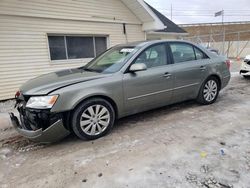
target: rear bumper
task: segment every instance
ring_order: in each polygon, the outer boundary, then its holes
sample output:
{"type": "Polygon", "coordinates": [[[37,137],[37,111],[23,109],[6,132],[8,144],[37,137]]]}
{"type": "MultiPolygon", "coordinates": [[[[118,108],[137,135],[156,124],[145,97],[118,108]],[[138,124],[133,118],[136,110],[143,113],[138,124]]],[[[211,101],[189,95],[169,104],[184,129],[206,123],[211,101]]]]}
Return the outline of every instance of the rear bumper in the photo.
{"type": "Polygon", "coordinates": [[[227,86],[231,78],[231,77],[230,73],[228,76],[223,77],[221,85],[221,89],[222,89],[227,86]]]}
{"type": "Polygon", "coordinates": [[[20,123],[17,117],[12,113],[10,113],[10,117],[12,124],[14,127],[22,136],[34,141],[38,142],[47,143],[55,142],[65,137],[71,133],[64,127],[62,118],[60,119],[48,127],[47,129],[43,130],[42,128],[35,130],[28,130],[23,128],[20,123]]]}

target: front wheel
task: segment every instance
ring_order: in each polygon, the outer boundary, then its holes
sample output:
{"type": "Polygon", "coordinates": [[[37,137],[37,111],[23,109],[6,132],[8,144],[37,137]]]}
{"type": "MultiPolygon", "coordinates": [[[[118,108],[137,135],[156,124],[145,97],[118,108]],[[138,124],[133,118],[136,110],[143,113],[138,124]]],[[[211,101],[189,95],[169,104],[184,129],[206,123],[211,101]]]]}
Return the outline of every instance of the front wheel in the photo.
{"type": "Polygon", "coordinates": [[[111,104],[107,101],[101,98],[93,98],[84,102],[77,107],[73,114],[72,121],[72,128],[74,133],[81,139],[86,139],[91,140],[96,139],[103,136],[109,132],[112,128],[114,124],[115,118],[115,113],[113,108],[111,104]]]}
{"type": "Polygon", "coordinates": [[[210,77],[202,84],[197,100],[200,103],[206,105],[211,104],[215,102],[218,96],[219,92],[219,83],[218,79],[214,77],[210,77]]]}

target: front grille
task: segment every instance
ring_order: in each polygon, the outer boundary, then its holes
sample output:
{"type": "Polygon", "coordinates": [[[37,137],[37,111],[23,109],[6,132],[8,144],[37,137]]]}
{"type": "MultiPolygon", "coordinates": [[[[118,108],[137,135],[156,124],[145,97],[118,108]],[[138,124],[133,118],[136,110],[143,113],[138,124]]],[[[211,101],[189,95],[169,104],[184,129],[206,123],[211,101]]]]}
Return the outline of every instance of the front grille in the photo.
{"type": "Polygon", "coordinates": [[[241,70],[240,73],[248,73],[250,71],[245,70],[241,70]]]}
{"type": "Polygon", "coordinates": [[[41,128],[44,130],[48,128],[49,126],[53,124],[60,119],[62,119],[62,115],[60,114],[54,114],[49,111],[51,110],[43,109],[45,110],[33,109],[25,108],[25,106],[20,106],[19,105],[18,110],[20,114],[21,125],[24,129],[31,130],[36,130],[41,128]]]}
{"type": "Polygon", "coordinates": [[[26,110],[25,114],[28,121],[29,126],[34,130],[35,129],[39,129],[41,128],[46,129],[50,124],[50,111],[48,110],[42,110],[30,109],[26,109],[26,110]]]}

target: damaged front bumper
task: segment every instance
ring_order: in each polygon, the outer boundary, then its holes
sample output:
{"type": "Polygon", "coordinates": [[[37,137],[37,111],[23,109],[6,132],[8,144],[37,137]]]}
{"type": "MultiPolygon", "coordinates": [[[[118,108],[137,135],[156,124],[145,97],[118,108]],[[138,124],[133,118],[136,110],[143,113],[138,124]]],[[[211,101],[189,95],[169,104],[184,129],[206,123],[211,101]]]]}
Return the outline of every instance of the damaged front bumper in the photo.
{"type": "Polygon", "coordinates": [[[242,69],[244,70],[240,70],[240,74],[244,76],[250,76],[250,70],[246,70],[242,69]]]}
{"type": "Polygon", "coordinates": [[[13,125],[16,130],[23,136],[33,141],[37,142],[46,143],[50,143],[55,142],[65,137],[71,133],[65,128],[63,124],[63,120],[61,119],[58,120],[47,128],[43,130],[43,128],[40,128],[36,130],[31,130],[25,129],[19,121],[17,117],[12,113],[10,113],[10,118],[13,125]]]}
{"type": "Polygon", "coordinates": [[[243,62],[240,70],[240,74],[244,76],[250,76],[250,61],[248,61],[246,62],[245,60],[244,64],[243,62]]]}

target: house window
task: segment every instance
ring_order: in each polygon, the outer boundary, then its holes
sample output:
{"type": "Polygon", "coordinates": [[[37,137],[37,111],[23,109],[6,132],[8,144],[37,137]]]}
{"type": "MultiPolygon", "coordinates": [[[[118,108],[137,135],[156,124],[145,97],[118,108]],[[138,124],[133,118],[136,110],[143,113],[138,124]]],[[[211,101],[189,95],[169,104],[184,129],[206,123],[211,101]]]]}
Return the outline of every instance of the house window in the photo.
{"type": "Polygon", "coordinates": [[[51,60],[67,59],[66,58],[66,51],[64,37],[62,36],[50,36],[49,38],[49,42],[50,54],[51,60]]]}
{"type": "Polygon", "coordinates": [[[50,55],[51,60],[59,60],[72,59],[89,58],[93,58],[97,56],[103,52],[107,49],[107,39],[106,37],[94,36],[48,36],[50,55]]]}

